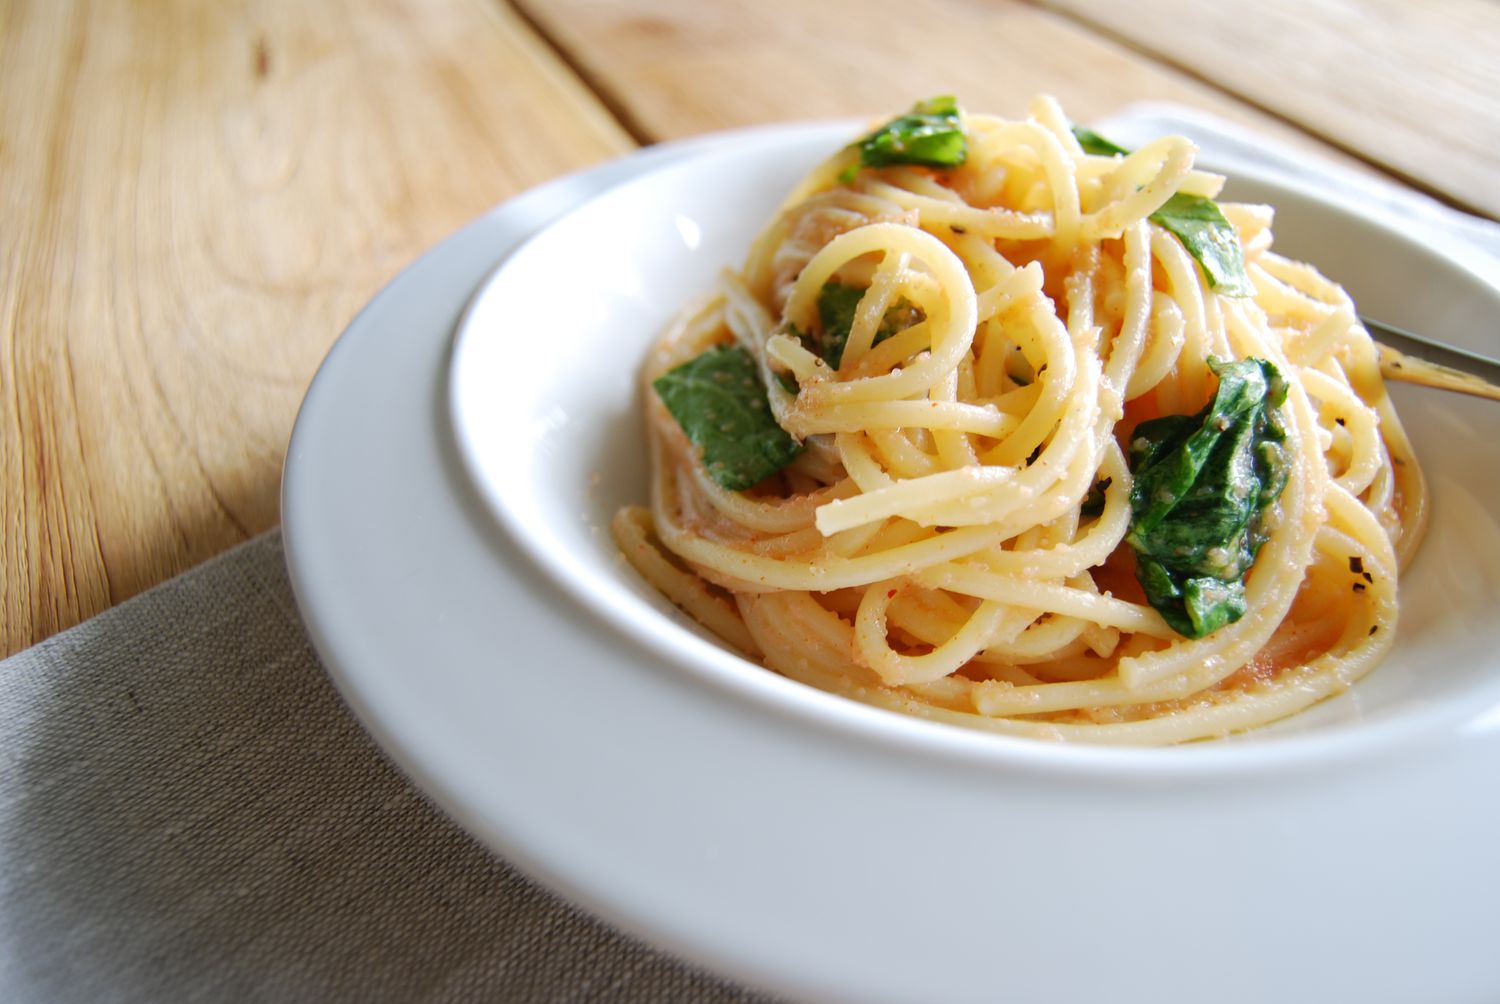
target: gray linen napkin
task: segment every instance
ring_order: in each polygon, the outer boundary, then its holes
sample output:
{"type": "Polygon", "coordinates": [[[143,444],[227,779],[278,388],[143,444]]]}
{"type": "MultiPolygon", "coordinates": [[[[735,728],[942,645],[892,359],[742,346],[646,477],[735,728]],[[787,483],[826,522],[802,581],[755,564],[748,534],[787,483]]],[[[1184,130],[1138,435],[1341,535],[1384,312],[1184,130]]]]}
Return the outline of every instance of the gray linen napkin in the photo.
{"type": "MultiPolygon", "coordinates": [[[[300,626],[285,574],[279,533],[258,539],[0,664],[0,1001],[307,1000],[748,1001],[765,999],[683,965],[608,928],[530,883],[443,818],[376,750],[331,688],[300,626]]],[[[1401,212],[1439,238],[1500,254],[1500,228],[1401,190],[1322,166],[1197,113],[1153,104],[1100,124],[1125,143],[1168,132],[1186,133],[1219,163],[1249,162],[1286,175],[1337,184],[1341,191],[1401,212]]]]}
{"type": "Polygon", "coordinates": [[[345,709],[303,633],[287,579],[279,532],[265,535],[0,664],[0,999],[8,1002],[242,1000],[753,1001],[763,999],[687,967],[608,928],[532,884],[449,822],[387,762],[345,709]]]}

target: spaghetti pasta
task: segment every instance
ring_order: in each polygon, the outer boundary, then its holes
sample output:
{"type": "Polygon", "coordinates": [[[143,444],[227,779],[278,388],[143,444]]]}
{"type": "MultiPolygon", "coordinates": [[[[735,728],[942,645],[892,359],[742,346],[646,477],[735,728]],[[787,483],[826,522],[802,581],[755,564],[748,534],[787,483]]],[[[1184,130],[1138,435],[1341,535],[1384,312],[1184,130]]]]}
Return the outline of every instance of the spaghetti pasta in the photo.
{"type": "Polygon", "coordinates": [[[1020,122],[928,103],[831,157],[803,180],[717,293],[683,311],[644,363],[652,504],[622,509],[613,526],[621,551],[662,593],[740,652],[793,679],[878,706],[952,724],[1043,738],[1156,745],[1224,735],[1279,719],[1347,687],[1384,657],[1395,635],[1397,573],[1419,542],[1428,512],[1423,478],[1381,381],[1375,348],[1341,287],[1272,251],[1269,207],[1213,203],[1224,179],[1193,168],[1194,146],[1169,136],[1129,153],[1069,124],[1054,101],[1038,97],[1020,122]],[[749,487],[725,487],[723,467],[750,451],[749,487]],[[755,385],[730,421],[719,393],[755,385]],[[785,444],[748,449],[755,421],[785,444]],[[707,464],[716,422],[732,440],[707,464]],[[726,368],[730,350],[745,353],[745,374],[726,368]]]}

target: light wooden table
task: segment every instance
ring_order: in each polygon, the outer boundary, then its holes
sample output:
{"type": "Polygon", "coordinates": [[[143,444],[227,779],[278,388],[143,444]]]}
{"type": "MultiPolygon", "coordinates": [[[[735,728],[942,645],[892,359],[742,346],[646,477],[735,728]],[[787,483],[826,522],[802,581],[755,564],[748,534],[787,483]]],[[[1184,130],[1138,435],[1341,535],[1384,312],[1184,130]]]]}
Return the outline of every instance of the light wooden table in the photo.
{"type": "Polygon", "coordinates": [[[923,3],[669,0],[219,0],[0,0],[0,655],[28,646],[276,524],[280,468],[297,405],[318,363],[352,315],[397,270],[462,222],[527,187],[653,141],[765,121],[886,113],[932,93],[956,93],[971,107],[1018,115],[1032,92],[1051,91],[1077,119],[1095,119],[1141,99],[1170,100],[1208,110],[1324,155],[1363,164],[1474,212],[1500,216],[1500,6],[1489,0],[1260,0],[1256,2],[927,0],[923,3]]]}

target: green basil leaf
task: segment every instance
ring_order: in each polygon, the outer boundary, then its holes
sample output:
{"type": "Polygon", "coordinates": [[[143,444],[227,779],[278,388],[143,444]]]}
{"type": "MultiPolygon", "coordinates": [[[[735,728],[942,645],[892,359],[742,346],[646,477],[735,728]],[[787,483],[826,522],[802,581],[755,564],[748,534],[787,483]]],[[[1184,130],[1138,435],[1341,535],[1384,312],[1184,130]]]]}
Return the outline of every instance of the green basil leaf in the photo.
{"type": "MultiPolygon", "coordinates": [[[[1246,272],[1242,248],[1237,233],[1214,201],[1201,196],[1177,193],[1148,218],[1176,236],[1198,263],[1210,287],[1220,294],[1231,296],[1254,296],[1255,289],[1246,272]]],[[[1101,155],[1128,155],[1128,151],[1087,128],[1074,124],[1070,129],[1086,153],[1101,155]]]]}
{"type": "Polygon", "coordinates": [[[1096,517],[1102,514],[1106,503],[1106,492],[1112,484],[1112,477],[1105,477],[1094,484],[1086,495],[1080,507],[1080,515],[1087,517],[1096,517]]]}
{"type": "Polygon", "coordinates": [[[1286,384],[1272,363],[1252,358],[1241,362],[1208,361],[1220,382],[1213,401],[1195,416],[1168,416],[1139,424],[1133,435],[1128,456],[1135,479],[1131,494],[1132,520],[1126,539],[1137,556],[1137,577],[1150,603],[1180,635],[1199,638],[1244,616],[1244,581],[1266,536],[1262,518],[1285,486],[1289,462],[1284,447],[1285,431],[1278,411],[1286,398],[1286,384]]]}
{"type": "Polygon", "coordinates": [[[1105,156],[1126,155],[1130,152],[1106,139],[1087,127],[1075,124],[1071,126],[1072,133],[1086,154],[1105,156]]]}
{"type": "Polygon", "coordinates": [[[1255,289],[1246,272],[1242,248],[1236,231],[1213,200],[1204,197],[1178,192],[1148,218],[1177,237],[1198,263],[1212,288],[1218,293],[1231,296],[1254,296],[1255,289]]]}
{"type": "Polygon", "coordinates": [[[660,376],[653,383],[654,389],[692,442],[702,449],[702,459],[711,477],[725,489],[743,491],[785,467],[802,451],[802,445],[775,422],[755,362],[748,352],[736,345],[718,345],[660,376]]]}
{"type": "Polygon", "coordinates": [[[859,164],[865,167],[880,167],[898,164],[910,164],[952,168],[963,163],[967,155],[967,144],[956,100],[948,95],[917,103],[910,112],[894,119],[857,142],[860,153],[859,164]]]}
{"type": "Polygon", "coordinates": [[[858,305],[865,292],[864,289],[829,281],[824,285],[818,296],[817,305],[821,331],[814,339],[813,349],[831,368],[838,369],[858,305]]]}
{"type": "MultiPolygon", "coordinates": [[[[817,303],[821,332],[811,340],[809,348],[820,356],[833,370],[838,368],[853,325],[856,311],[866,289],[829,281],[820,291],[817,303]]],[[[922,312],[902,298],[887,310],[871,344],[877,344],[921,319],[922,312]]]]}

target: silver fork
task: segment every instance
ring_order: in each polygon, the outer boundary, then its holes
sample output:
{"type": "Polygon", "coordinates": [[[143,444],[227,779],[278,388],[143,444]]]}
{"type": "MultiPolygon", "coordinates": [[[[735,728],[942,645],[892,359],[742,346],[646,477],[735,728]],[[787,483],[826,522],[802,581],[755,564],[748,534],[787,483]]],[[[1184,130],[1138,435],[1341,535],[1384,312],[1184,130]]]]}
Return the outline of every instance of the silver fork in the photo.
{"type": "Polygon", "coordinates": [[[1500,361],[1426,338],[1366,317],[1360,317],[1361,321],[1376,341],[1382,374],[1387,380],[1405,382],[1500,400],[1500,361]]]}

